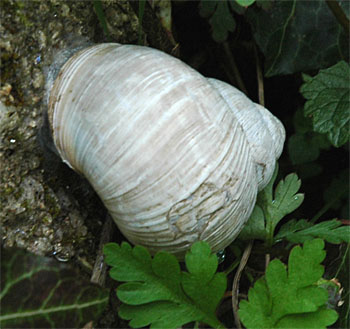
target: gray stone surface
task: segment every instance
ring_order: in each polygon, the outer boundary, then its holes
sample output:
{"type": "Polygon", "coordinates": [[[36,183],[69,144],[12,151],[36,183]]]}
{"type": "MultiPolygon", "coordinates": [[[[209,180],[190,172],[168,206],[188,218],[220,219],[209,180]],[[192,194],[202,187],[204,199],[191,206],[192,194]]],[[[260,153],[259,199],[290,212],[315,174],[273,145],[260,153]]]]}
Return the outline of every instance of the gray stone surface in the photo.
{"type": "MultiPolygon", "coordinates": [[[[55,56],[59,51],[83,42],[102,42],[106,41],[94,11],[93,1],[18,1],[2,0],[0,15],[1,84],[0,89],[0,217],[2,244],[6,247],[17,246],[42,255],[55,255],[60,261],[68,261],[74,256],[85,264],[93,264],[94,250],[98,246],[99,230],[104,219],[104,211],[94,193],[82,179],[72,173],[48,152],[44,152],[38,140],[38,136],[43,120],[43,113],[46,109],[45,100],[45,75],[55,56]]],[[[111,34],[111,41],[123,43],[135,43],[137,39],[138,20],[126,1],[102,2],[111,34]]]]}

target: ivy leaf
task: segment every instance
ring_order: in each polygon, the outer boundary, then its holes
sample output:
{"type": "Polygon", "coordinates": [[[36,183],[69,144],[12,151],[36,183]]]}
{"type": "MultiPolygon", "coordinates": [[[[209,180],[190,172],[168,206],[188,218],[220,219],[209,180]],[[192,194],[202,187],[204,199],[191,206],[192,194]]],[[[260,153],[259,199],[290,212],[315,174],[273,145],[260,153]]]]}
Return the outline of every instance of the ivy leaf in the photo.
{"type": "Polygon", "coordinates": [[[335,219],[327,221],[322,222],[317,224],[313,224],[303,219],[301,220],[291,220],[282,226],[275,238],[277,240],[284,238],[291,242],[296,243],[301,243],[314,238],[321,238],[325,240],[330,243],[338,244],[343,242],[350,243],[350,226],[342,226],[341,222],[335,219]]]}
{"type": "Polygon", "coordinates": [[[74,270],[66,264],[60,263],[54,259],[35,255],[20,249],[1,249],[1,290],[0,297],[1,307],[0,324],[1,328],[78,328],[90,321],[98,319],[108,302],[109,296],[108,289],[104,289],[85,280],[74,270]]]}
{"type": "Polygon", "coordinates": [[[265,276],[259,279],[249,291],[247,300],[240,301],[239,317],[247,329],[258,328],[323,328],[334,323],[337,319],[337,314],[334,310],[328,309],[325,306],[328,299],[328,295],[327,290],[316,284],[320,280],[324,271],[323,267],[320,263],[325,259],[324,242],[319,239],[304,242],[303,248],[299,246],[294,247],[289,255],[288,268],[278,259],[271,261],[267,268],[265,276]]]}
{"type": "Polygon", "coordinates": [[[302,94],[307,100],[304,107],[304,112],[305,116],[312,117],[313,127],[315,131],[327,134],[328,138],[333,145],[337,147],[341,146],[349,140],[349,130],[348,128],[350,120],[349,116],[350,100],[350,65],[343,61],[327,69],[321,70],[314,78],[303,74],[304,82],[300,90],[302,94]]]}
{"type": "MultiPolygon", "coordinates": [[[[254,39],[265,56],[265,75],[268,77],[284,74],[291,74],[297,72],[308,71],[327,67],[334,64],[340,60],[347,60],[349,56],[349,39],[342,27],[329,9],[326,1],[304,1],[292,0],[290,1],[274,1],[270,8],[266,9],[255,6],[249,7],[246,14],[247,19],[252,27],[254,39]]],[[[350,2],[344,0],[338,2],[345,13],[349,13],[350,2]]]]}
{"type": "Polygon", "coordinates": [[[189,272],[181,272],[179,264],[175,256],[165,252],[159,252],[152,258],[146,248],[139,246],[132,248],[128,243],[124,242],[120,245],[113,243],[105,244],[104,251],[107,264],[111,265],[110,276],[116,280],[126,282],[118,287],[117,296],[124,304],[120,307],[119,316],[124,319],[131,320],[129,324],[133,329],[149,325],[153,328],[177,328],[187,323],[194,321],[204,322],[215,328],[223,328],[222,324],[217,320],[215,313],[216,308],[226,289],[226,276],[222,273],[216,273],[218,262],[216,256],[211,254],[209,245],[205,242],[198,242],[194,244],[186,255],[186,265],[189,272]]]}

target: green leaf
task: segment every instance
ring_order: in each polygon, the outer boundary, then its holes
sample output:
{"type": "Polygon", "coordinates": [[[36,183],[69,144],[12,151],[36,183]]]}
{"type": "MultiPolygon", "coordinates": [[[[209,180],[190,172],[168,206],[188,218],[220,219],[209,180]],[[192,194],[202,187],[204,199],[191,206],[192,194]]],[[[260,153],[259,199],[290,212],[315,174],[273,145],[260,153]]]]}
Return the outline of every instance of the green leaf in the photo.
{"type": "Polygon", "coordinates": [[[306,314],[288,315],[283,318],[278,322],[278,327],[275,328],[281,328],[285,329],[289,328],[294,329],[317,329],[326,328],[326,324],[327,326],[336,322],[338,318],[337,314],[334,310],[328,309],[325,307],[320,307],[317,312],[309,313],[305,316],[306,314]]]}
{"type": "Polygon", "coordinates": [[[292,164],[296,165],[310,162],[315,161],[319,157],[320,151],[320,147],[311,140],[312,136],[308,136],[307,134],[293,134],[288,140],[288,151],[292,164]]]}
{"type": "Polygon", "coordinates": [[[292,173],[292,174],[287,175],[285,179],[280,181],[277,186],[275,190],[274,196],[274,200],[269,204],[268,204],[266,209],[274,226],[276,224],[286,215],[294,211],[303,202],[304,196],[303,194],[297,193],[301,185],[301,182],[296,174],[292,173]]]}
{"type": "Polygon", "coordinates": [[[229,32],[234,32],[236,24],[234,19],[230,11],[227,0],[206,1],[202,0],[201,5],[200,14],[204,17],[210,17],[209,22],[212,28],[212,35],[213,39],[217,42],[222,42],[226,40],[229,32]]]}
{"type": "Polygon", "coordinates": [[[251,215],[249,219],[240,233],[238,237],[239,239],[244,240],[249,240],[256,239],[265,240],[266,236],[265,220],[263,211],[260,206],[256,204],[251,215]]]}
{"type": "Polygon", "coordinates": [[[189,272],[182,272],[182,286],[186,294],[194,301],[198,304],[201,309],[208,310],[208,313],[215,313],[216,308],[224,293],[226,288],[226,277],[223,272],[215,274],[218,266],[218,259],[216,255],[211,253],[209,245],[205,243],[197,243],[192,246],[191,250],[187,253],[185,258],[186,266],[189,272]]]}
{"type": "Polygon", "coordinates": [[[265,276],[257,281],[253,288],[249,289],[248,300],[242,300],[240,303],[239,315],[241,320],[247,329],[256,328],[325,328],[333,323],[337,320],[337,313],[333,310],[324,308],[328,298],[327,291],[315,283],[322,277],[324,270],[321,264],[325,257],[324,242],[318,238],[314,240],[305,242],[303,248],[299,246],[294,247],[289,255],[288,268],[278,259],[271,261],[267,268],[265,276]]]}
{"type": "Polygon", "coordinates": [[[233,32],[235,30],[236,24],[234,19],[229,9],[227,1],[219,1],[217,8],[214,14],[209,21],[213,29],[212,34],[213,39],[218,42],[222,42],[226,40],[229,32],[233,32]]]}
{"type": "MultiPolygon", "coordinates": [[[[265,57],[265,75],[268,77],[284,74],[291,74],[297,72],[308,71],[327,67],[334,64],[340,60],[346,60],[349,56],[349,40],[344,30],[327,6],[326,1],[304,1],[292,0],[290,1],[274,1],[268,10],[254,6],[248,8],[246,16],[252,27],[254,38],[265,57]]],[[[349,1],[341,1],[341,6],[347,14],[349,11],[349,1]]]]}
{"type": "Polygon", "coordinates": [[[171,302],[161,301],[133,306],[125,304],[122,304],[118,313],[120,317],[127,320],[131,320],[128,325],[133,328],[139,328],[147,326],[150,324],[152,329],[157,328],[161,329],[166,328],[177,328],[181,327],[183,323],[191,322],[196,316],[198,312],[192,309],[189,309],[186,304],[176,304],[171,302]]]}
{"type": "Polygon", "coordinates": [[[291,242],[296,243],[301,243],[314,238],[321,238],[325,240],[330,243],[338,244],[343,242],[350,243],[350,226],[342,226],[341,222],[335,219],[329,221],[325,221],[317,224],[313,224],[303,219],[301,220],[291,220],[282,226],[275,238],[277,240],[284,238],[291,242]]]}
{"type": "Polygon", "coordinates": [[[342,61],[325,70],[321,70],[315,77],[311,78],[304,75],[304,83],[300,90],[302,94],[307,100],[304,107],[304,115],[312,118],[314,130],[321,133],[326,133],[331,143],[337,147],[341,146],[349,140],[349,124],[350,120],[349,116],[350,102],[350,66],[346,62],[342,61]]]}
{"type": "Polygon", "coordinates": [[[251,5],[256,1],[254,0],[236,0],[236,2],[240,5],[244,7],[247,7],[251,5]]]}
{"type": "Polygon", "coordinates": [[[265,223],[267,242],[271,247],[273,243],[273,235],[276,226],[283,217],[292,212],[302,204],[305,195],[298,193],[301,183],[297,175],[293,173],[288,175],[285,179],[280,181],[273,194],[273,186],[277,173],[277,167],[273,177],[267,186],[258,195],[257,203],[262,209],[264,213],[266,224],[265,223]]]}
{"type": "Polygon", "coordinates": [[[66,264],[59,263],[54,259],[35,255],[19,249],[1,249],[1,290],[0,297],[1,307],[0,324],[1,328],[78,328],[93,320],[97,319],[105,308],[109,298],[108,290],[95,285],[84,279],[74,270],[66,264]]]}
{"type": "Polygon", "coordinates": [[[304,194],[298,193],[301,183],[296,174],[289,174],[285,179],[280,181],[274,192],[273,189],[274,183],[277,176],[278,168],[277,164],[274,173],[269,183],[263,190],[258,193],[257,202],[249,219],[239,235],[239,239],[243,240],[258,239],[265,240],[270,247],[275,241],[273,235],[276,226],[283,217],[292,212],[303,202],[304,194]]]}
{"type": "Polygon", "coordinates": [[[211,253],[209,245],[205,242],[198,242],[194,244],[186,255],[186,265],[189,272],[181,272],[179,264],[175,256],[165,252],[159,252],[152,258],[146,248],[139,246],[132,248],[129,244],[124,242],[120,246],[114,243],[107,244],[104,248],[106,263],[112,266],[110,273],[111,277],[116,280],[126,282],[117,288],[117,297],[124,303],[120,309],[119,316],[130,321],[130,326],[137,328],[149,325],[153,328],[176,328],[193,321],[198,321],[206,323],[215,328],[223,328],[222,324],[217,320],[215,313],[216,308],[226,289],[226,276],[222,273],[216,273],[218,265],[217,257],[211,253]]]}

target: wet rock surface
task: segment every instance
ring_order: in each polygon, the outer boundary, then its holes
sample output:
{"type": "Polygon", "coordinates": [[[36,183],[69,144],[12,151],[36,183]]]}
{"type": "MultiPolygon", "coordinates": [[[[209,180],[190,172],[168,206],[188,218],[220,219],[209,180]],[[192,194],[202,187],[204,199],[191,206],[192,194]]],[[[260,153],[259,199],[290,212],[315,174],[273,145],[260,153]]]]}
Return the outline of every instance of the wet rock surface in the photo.
{"type": "MultiPolygon", "coordinates": [[[[76,44],[106,41],[94,10],[92,1],[13,1],[5,0],[1,2],[0,21],[1,78],[0,95],[0,218],[2,243],[4,247],[17,246],[42,255],[51,255],[62,261],[77,260],[88,266],[93,264],[95,252],[99,242],[99,233],[105,217],[105,210],[96,195],[84,179],[71,171],[51,152],[40,132],[43,121],[43,114],[46,109],[45,100],[45,75],[55,56],[60,50],[72,47],[76,44]]],[[[137,39],[137,18],[126,1],[103,3],[107,21],[111,29],[111,41],[125,43],[135,43],[137,39]]]]}

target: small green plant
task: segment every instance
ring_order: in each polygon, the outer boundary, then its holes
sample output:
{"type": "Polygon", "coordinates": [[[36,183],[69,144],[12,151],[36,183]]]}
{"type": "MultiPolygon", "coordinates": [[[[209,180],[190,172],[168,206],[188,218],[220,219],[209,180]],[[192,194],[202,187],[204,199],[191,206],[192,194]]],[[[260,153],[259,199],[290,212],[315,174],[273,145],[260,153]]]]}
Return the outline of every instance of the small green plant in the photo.
{"type": "Polygon", "coordinates": [[[124,303],[119,310],[119,316],[124,319],[131,320],[129,324],[133,329],[149,325],[153,328],[176,328],[193,321],[203,322],[215,328],[224,328],[223,324],[218,320],[215,314],[216,309],[226,289],[226,276],[222,273],[216,273],[218,262],[216,255],[211,253],[209,245],[204,242],[197,242],[186,255],[185,261],[188,272],[182,272],[175,256],[165,252],[159,252],[152,258],[146,248],[139,246],[133,248],[124,241],[120,246],[115,243],[108,243],[104,248],[107,264],[111,265],[110,275],[113,279],[127,283],[120,285],[117,290],[117,296],[124,303]]]}
{"type": "Polygon", "coordinates": [[[272,178],[268,185],[259,193],[257,203],[251,217],[241,233],[240,238],[245,240],[248,239],[260,239],[266,241],[268,247],[271,247],[275,243],[274,236],[275,228],[282,218],[293,211],[300,206],[304,199],[304,195],[300,193],[297,193],[301,185],[301,182],[296,174],[289,174],[285,179],[280,181],[273,192],[273,186],[277,175],[278,169],[277,165],[272,178]]]}
{"type": "Polygon", "coordinates": [[[244,7],[247,7],[253,4],[256,0],[217,0],[211,1],[201,0],[200,14],[201,16],[207,18],[211,26],[212,32],[212,38],[217,42],[222,42],[226,40],[229,32],[233,32],[235,30],[236,24],[235,20],[232,14],[231,10],[235,11],[241,15],[244,11],[244,7]]]}
{"type": "MultiPolygon", "coordinates": [[[[179,264],[174,256],[165,252],[159,252],[152,258],[146,248],[138,246],[132,248],[129,244],[124,242],[120,245],[113,243],[107,244],[104,249],[107,263],[111,266],[110,275],[115,280],[125,282],[117,288],[117,296],[123,303],[119,311],[119,316],[124,319],[130,320],[129,325],[133,328],[139,328],[149,325],[153,328],[176,328],[193,321],[202,322],[208,324],[214,328],[226,328],[216,317],[215,312],[219,303],[223,297],[226,287],[226,275],[221,272],[217,273],[218,261],[216,255],[211,253],[209,245],[201,241],[194,244],[187,253],[185,259],[187,270],[181,272],[179,264]]],[[[323,328],[334,323],[338,317],[337,312],[327,307],[328,297],[327,286],[332,283],[323,279],[324,268],[321,264],[326,255],[323,239],[314,239],[304,243],[303,247],[297,245],[291,250],[287,266],[277,259],[270,262],[263,277],[257,280],[253,287],[249,290],[248,299],[240,302],[239,314],[243,323],[248,329],[255,328],[323,328]]]]}
{"type": "Polygon", "coordinates": [[[349,243],[350,241],[350,226],[342,226],[342,223],[338,220],[335,219],[321,222],[317,224],[312,224],[311,222],[304,219],[298,220],[293,219],[289,221],[281,227],[278,233],[275,237],[276,242],[282,240],[280,239],[285,239],[291,242],[296,243],[301,243],[314,238],[319,237],[330,243],[337,244],[344,242],[349,243]]]}
{"type": "Polygon", "coordinates": [[[240,240],[247,240],[256,239],[264,241],[269,249],[276,243],[284,239],[294,243],[298,243],[318,237],[324,239],[328,242],[333,243],[350,242],[350,226],[341,226],[341,222],[335,219],[326,221],[316,224],[304,219],[297,220],[293,219],[282,225],[277,234],[274,233],[277,225],[286,215],[291,213],[300,206],[304,199],[304,194],[297,193],[301,185],[301,181],[299,180],[297,175],[293,173],[286,176],[286,178],[278,183],[274,191],[273,188],[277,175],[277,166],[273,176],[267,187],[259,193],[256,205],[251,216],[246,225],[241,232],[239,236],[240,240]]]}
{"type": "Polygon", "coordinates": [[[327,253],[323,250],[324,242],[320,239],[310,240],[305,242],[303,247],[297,246],[292,249],[290,253],[287,268],[280,260],[276,259],[270,262],[263,277],[259,279],[249,291],[248,296],[248,300],[241,300],[239,314],[242,322],[248,328],[315,328],[320,329],[332,324],[337,320],[337,312],[326,307],[328,296],[327,290],[317,284],[324,272],[324,268],[321,264],[327,253]]]}

